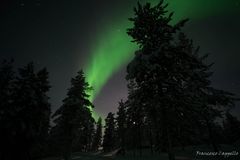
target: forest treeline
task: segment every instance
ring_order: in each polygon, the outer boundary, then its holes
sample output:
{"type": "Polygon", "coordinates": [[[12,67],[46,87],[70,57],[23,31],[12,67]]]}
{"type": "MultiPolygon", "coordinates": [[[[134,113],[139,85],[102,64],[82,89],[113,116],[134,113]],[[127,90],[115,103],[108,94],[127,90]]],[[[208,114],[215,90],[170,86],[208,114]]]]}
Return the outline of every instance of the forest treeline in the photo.
{"type": "Polygon", "coordinates": [[[237,99],[232,93],[212,87],[210,77],[212,76],[211,65],[206,63],[208,56],[200,54],[199,47],[194,47],[192,40],[187,37],[183,30],[184,25],[189,20],[181,20],[175,24],[171,22],[173,13],[168,13],[166,9],[167,5],[161,1],[157,6],[151,6],[148,2],[144,5],[139,4],[134,10],[134,16],[129,19],[133,24],[132,28],[128,29],[127,33],[139,47],[127,68],[128,95],[126,100],[120,100],[116,114],[110,112],[104,120],[105,124],[104,129],[101,117],[96,121],[92,117],[91,108],[95,107],[89,100],[89,91],[93,89],[86,81],[82,69],[77,73],[76,77],[72,78],[66,97],[57,111],[52,114],[48,94],[50,87],[47,69],[35,70],[33,62],[15,71],[13,61],[2,61],[0,69],[0,160],[22,159],[29,160],[52,156],[61,156],[66,160],[71,159],[72,152],[109,152],[119,148],[119,155],[129,151],[141,155],[143,149],[148,149],[152,152],[167,152],[170,160],[175,160],[173,147],[181,147],[183,151],[186,146],[206,144],[210,145],[214,151],[220,151],[221,144],[240,145],[240,121],[230,113],[237,99]],[[49,125],[52,119],[54,125],[49,125]]]}
{"type": "Polygon", "coordinates": [[[83,71],[79,71],[76,77],[71,79],[71,85],[68,90],[66,98],[61,102],[63,103],[55,113],[51,114],[51,106],[49,102],[48,92],[51,87],[48,80],[48,73],[46,68],[36,71],[32,62],[15,72],[13,65],[13,61],[8,61],[4,60],[0,66],[0,98],[1,102],[0,107],[0,160],[9,160],[20,159],[29,160],[38,159],[51,156],[62,156],[66,159],[70,159],[72,152],[77,151],[87,152],[97,150],[100,144],[102,135],[102,124],[101,117],[96,124],[89,107],[94,107],[88,99],[89,95],[86,93],[92,89],[85,80],[83,73],[83,71]],[[54,124],[50,125],[51,119],[54,124]]]}

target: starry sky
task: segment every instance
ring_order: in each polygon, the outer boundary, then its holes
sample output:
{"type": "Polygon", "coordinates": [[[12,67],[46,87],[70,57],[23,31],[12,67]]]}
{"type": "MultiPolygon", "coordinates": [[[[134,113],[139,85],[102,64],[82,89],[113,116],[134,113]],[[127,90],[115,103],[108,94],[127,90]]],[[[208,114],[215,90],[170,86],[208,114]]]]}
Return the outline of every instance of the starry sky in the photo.
{"type": "MultiPolygon", "coordinates": [[[[95,105],[94,113],[100,116],[105,116],[110,111],[115,112],[119,101],[126,98],[127,92],[125,77],[126,73],[126,66],[133,56],[137,46],[130,42],[131,40],[126,33],[126,28],[131,27],[131,23],[126,20],[134,14],[132,10],[138,1],[134,0],[31,0],[0,0],[0,60],[10,58],[14,58],[16,67],[22,66],[31,61],[35,63],[37,68],[47,67],[50,73],[50,80],[52,87],[49,94],[53,112],[59,107],[66,94],[67,89],[70,85],[70,78],[74,76],[78,70],[83,69],[86,74],[86,79],[94,88],[91,99],[95,105]]],[[[214,0],[210,1],[196,0],[168,0],[169,5],[168,10],[176,12],[172,23],[183,18],[190,18],[190,20],[184,29],[188,36],[194,40],[194,44],[201,47],[201,53],[210,53],[209,62],[215,62],[213,68],[214,74],[212,78],[212,85],[218,88],[233,92],[240,98],[240,0],[214,0]]],[[[238,102],[235,110],[232,113],[240,117],[240,106],[238,102]]],[[[155,5],[158,0],[148,0],[155,5]]],[[[144,0],[140,0],[140,2],[147,2],[144,0]]]]}

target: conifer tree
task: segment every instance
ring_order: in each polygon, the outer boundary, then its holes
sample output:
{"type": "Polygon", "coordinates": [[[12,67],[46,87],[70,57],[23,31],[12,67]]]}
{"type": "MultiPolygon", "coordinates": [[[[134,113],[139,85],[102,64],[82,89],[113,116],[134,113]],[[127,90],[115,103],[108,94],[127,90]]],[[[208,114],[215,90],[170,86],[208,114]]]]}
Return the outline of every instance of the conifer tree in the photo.
{"type": "Polygon", "coordinates": [[[15,146],[18,147],[19,156],[25,157],[25,159],[36,158],[35,156],[42,156],[43,146],[46,141],[47,136],[48,136],[50,116],[51,112],[50,105],[48,101],[49,97],[47,95],[48,90],[49,92],[50,86],[48,80],[48,73],[45,68],[37,72],[34,71],[34,67],[33,63],[29,63],[28,65],[23,68],[19,68],[19,76],[16,80],[14,86],[14,96],[13,94],[14,102],[15,114],[12,120],[14,121],[16,132],[15,146]]]}
{"type": "Polygon", "coordinates": [[[5,160],[12,159],[35,159],[43,156],[44,147],[46,143],[46,139],[48,135],[49,127],[50,109],[50,105],[48,99],[47,92],[49,91],[50,87],[48,80],[48,73],[46,69],[43,69],[37,72],[35,71],[33,63],[31,63],[22,68],[19,69],[19,73],[17,77],[14,76],[12,69],[12,65],[9,63],[5,63],[1,69],[0,73],[1,75],[1,80],[0,84],[2,93],[0,97],[3,102],[0,107],[1,113],[0,119],[1,127],[1,138],[3,138],[0,145],[3,145],[4,151],[2,155],[1,159],[5,160]]]}
{"type": "Polygon", "coordinates": [[[225,117],[226,117],[224,121],[224,122],[223,126],[224,124],[225,136],[227,137],[227,141],[229,144],[233,144],[238,142],[239,144],[240,140],[239,136],[240,134],[240,121],[230,113],[228,112],[226,112],[225,117]]]}
{"type": "Polygon", "coordinates": [[[99,118],[96,125],[96,131],[94,135],[92,147],[93,152],[94,151],[98,151],[98,150],[102,143],[102,120],[100,116],[99,118]]]}
{"type": "MultiPolygon", "coordinates": [[[[140,95],[136,101],[140,101],[139,105],[144,104],[144,108],[142,112],[146,111],[146,114],[156,126],[161,126],[162,133],[157,134],[159,138],[161,134],[166,138],[166,146],[170,159],[175,159],[172,150],[172,142],[170,129],[172,124],[170,115],[171,115],[174,109],[175,102],[173,102],[175,96],[171,93],[178,93],[179,87],[175,85],[179,80],[176,74],[168,74],[171,73],[178,73],[175,69],[179,68],[176,61],[178,57],[175,57],[174,48],[171,44],[171,42],[174,38],[174,34],[185,22],[184,20],[173,26],[168,23],[171,21],[172,14],[166,17],[166,6],[163,6],[163,0],[157,6],[151,7],[149,3],[143,6],[138,3],[138,7],[134,9],[135,13],[135,17],[129,19],[134,23],[134,27],[128,30],[128,34],[133,38],[133,41],[140,45],[140,50],[136,52],[135,58],[133,60],[128,66],[127,71],[128,72],[127,79],[135,81],[137,84],[140,95]]],[[[138,107],[132,112],[135,113],[138,107]]],[[[160,128],[156,130],[160,132],[160,128]]]]}
{"type": "Polygon", "coordinates": [[[125,140],[127,125],[127,121],[126,123],[127,117],[126,112],[126,108],[125,101],[124,103],[122,99],[119,103],[118,111],[117,112],[116,123],[116,127],[117,139],[119,144],[118,144],[122,150],[122,153],[126,152],[125,151],[126,144],[125,143],[126,140],[125,140]]]}
{"type": "Polygon", "coordinates": [[[12,88],[13,88],[14,77],[14,73],[12,65],[12,62],[9,62],[5,60],[1,62],[0,67],[0,102],[1,100],[0,107],[0,154],[0,158],[1,160],[5,160],[12,159],[11,149],[12,145],[14,145],[12,140],[14,132],[12,125],[13,125],[11,120],[12,116],[10,115],[14,115],[14,113],[12,101],[13,101],[12,96],[13,92],[12,88]]]}
{"type": "Polygon", "coordinates": [[[105,120],[105,130],[103,140],[103,148],[104,152],[108,152],[114,149],[116,140],[115,131],[115,121],[114,114],[110,112],[107,116],[105,120]]]}
{"type": "MultiPolygon", "coordinates": [[[[182,28],[188,19],[182,20],[175,24],[171,23],[173,13],[167,14],[166,7],[162,0],[158,5],[152,7],[149,2],[142,6],[139,2],[138,6],[134,8],[135,16],[129,20],[133,22],[133,27],[126,32],[133,38],[133,41],[139,45],[139,50],[136,51],[134,59],[130,62],[127,68],[127,80],[136,83],[135,91],[130,93],[130,97],[135,97],[130,100],[138,106],[130,105],[132,115],[141,109],[143,119],[153,124],[155,131],[156,141],[161,140],[163,145],[168,153],[170,160],[174,160],[173,146],[174,144],[174,132],[179,126],[178,121],[187,122],[190,126],[195,124],[190,120],[197,116],[196,121],[204,121],[208,129],[210,139],[215,151],[217,146],[213,136],[212,128],[212,124],[217,117],[221,117],[221,114],[224,107],[232,105],[234,99],[233,94],[210,87],[211,82],[208,78],[213,74],[209,71],[212,64],[206,64],[204,61],[207,56],[199,56],[199,50],[192,45],[192,41],[188,39],[182,31],[182,28]]],[[[156,143],[155,147],[158,147],[160,143],[156,143]]]]}
{"type": "Polygon", "coordinates": [[[93,107],[92,103],[88,100],[89,96],[87,92],[92,89],[86,81],[84,75],[83,71],[79,71],[76,77],[71,79],[71,86],[68,91],[67,96],[63,101],[63,105],[57,110],[53,116],[56,125],[52,131],[55,136],[57,145],[61,145],[60,151],[63,156],[65,160],[71,159],[72,150],[76,142],[78,142],[82,149],[85,150],[91,145],[87,136],[91,136],[92,132],[94,121],[89,107],[93,107]]]}

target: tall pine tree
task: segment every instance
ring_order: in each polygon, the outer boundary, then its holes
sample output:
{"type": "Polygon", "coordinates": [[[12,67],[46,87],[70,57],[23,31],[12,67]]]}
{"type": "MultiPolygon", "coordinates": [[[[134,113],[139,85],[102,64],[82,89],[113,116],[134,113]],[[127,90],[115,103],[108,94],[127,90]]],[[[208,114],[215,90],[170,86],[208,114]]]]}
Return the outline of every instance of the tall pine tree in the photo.
{"type": "Polygon", "coordinates": [[[227,141],[229,144],[240,143],[240,137],[239,139],[240,131],[240,121],[230,113],[228,112],[226,112],[225,117],[226,117],[224,121],[224,127],[225,135],[227,139],[227,141]]]}
{"type": "Polygon", "coordinates": [[[122,99],[119,103],[118,111],[117,112],[116,123],[116,127],[117,139],[119,144],[118,144],[122,150],[122,153],[126,152],[125,151],[126,144],[125,140],[126,141],[125,137],[126,137],[127,121],[126,108],[125,101],[124,103],[122,99]]]}
{"type": "Polygon", "coordinates": [[[102,120],[100,116],[96,124],[96,131],[94,135],[92,146],[92,150],[94,151],[98,151],[98,150],[100,147],[102,143],[102,120]]]}
{"type": "Polygon", "coordinates": [[[49,129],[49,120],[51,112],[50,109],[50,105],[48,101],[49,97],[47,95],[48,90],[49,92],[50,86],[48,80],[48,73],[45,68],[37,72],[34,71],[34,67],[33,63],[29,63],[28,65],[23,68],[19,68],[19,76],[15,82],[14,87],[14,106],[16,110],[16,117],[13,118],[16,126],[17,134],[15,141],[17,143],[15,147],[19,147],[18,151],[20,152],[19,155],[26,158],[38,158],[37,155],[41,156],[43,149],[42,143],[46,141],[49,129]]]}
{"type": "Polygon", "coordinates": [[[76,77],[71,79],[71,86],[68,91],[67,96],[63,101],[63,105],[57,110],[53,116],[54,120],[55,126],[52,131],[55,136],[56,140],[56,146],[61,145],[60,150],[63,155],[64,159],[67,160],[71,159],[71,155],[75,142],[79,142],[82,149],[86,149],[90,143],[87,136],[91,136],[92,133],[89,133],[94,123],[91,112],[89,107],[93,107],[92,103],[87,99],[89,98],[88,91],[92,89],[86,81],[84,75],[83,71],[79,71],[76,77]]]}
{"type": "MultiPolygon", "coordinates": [[[[227,92],[215,89],[210,86],[211,82],[209,78],[211,75],[210,69],[211,65],[205,64],[204,59],[208,56],[199,56],[198,49],[193,47],[192,43],[181,30],[187,20],[183,20],[173,25],[171,22],[173,13],[167,14],[166,7],[162,0],[158,5],[151,7],[150,3],[143,5],[139,4],[134,10],[135,16],[129,20],[133,22],[133,27],[126,32],[133,38],[133,41],[139,45],[139,49],[136,53],[134,58],[129,64],[127,68],[127,79],[130,83],[134,82],[136,87],[135,92],[130,93],[130,97],[136,97],[131,99],[137,106],[131,105],[131,114],[137,113],[140,109],[144,122],[146,121],[154,126],[156,139],[163,141],[154,145],[159,148],[166,148],[170,160],[175,160],[173,150],[175,138],[174,131],[185,124],[179,126],[178,122],[183,121],[193,126],[191,119],[196,116],[198,121],[203,120],[206,124],[214,149],[218,150],[214,139],[212,129],[212,124],[216,118],[221,116],[222,109],[226,106],[232,105],[233,95],[227,92]]],[[[140,123],[138,120],[136,123],[140,123]]]]}
{"type": "Polygon", "coordinates": [[[44,148],[48,134],[49,129],[50,107],[48,100],[47,92],[49,91],[50,87],[48,80],[48,73],[46,69],[43,69],[37,72],[35,71],[33,63],[31,63],[26,66],[19,69],[19,73],[17,77],[13,77],[13,73],[9,65],[5,66],[4,70],[8,72],[6,75],[3,71],[2,73],[5,78],[5,88],[8,87],[8,89],[3,92],[9,96],[2,97],[7,104],[6,109],[2,114],[3,119],[8,121],[0,126],[3,127],[3,131],[1,127],[1,133],[9,133],[1,138],[6,138],[2,142],[3,145],[6,145],[4,153],[2,155],[2,159],[35,159],[43,156],[44,148]]]}
{"type": "Polygon", "coordinates": [[[105,120],[105,130],[103,140],[103,144],[102,144],[104,152],[108,152],[113,150],[116,144],[115,127],[115,121],[114,114],[110,112],[107,116],[105,120]]]}
{"type": "Polygon", "coordinates": [[[13,90],[13,83],[15,79],[12,64],[12,62],[9,62],[5,60],[1,62],[0,67],[0,102],[1,100],[0,107],[0,142],[1,140],[0,147],[0,158],[1,160],[5,160],[12,159],[11,156],[12,156],[11,151],[12,145],[14,145],[13,140],[14,133],[13,124],[11,120],[13,115],[15,114],[15,111],[13,107],[13,96],[12,98],[13,90]]]}

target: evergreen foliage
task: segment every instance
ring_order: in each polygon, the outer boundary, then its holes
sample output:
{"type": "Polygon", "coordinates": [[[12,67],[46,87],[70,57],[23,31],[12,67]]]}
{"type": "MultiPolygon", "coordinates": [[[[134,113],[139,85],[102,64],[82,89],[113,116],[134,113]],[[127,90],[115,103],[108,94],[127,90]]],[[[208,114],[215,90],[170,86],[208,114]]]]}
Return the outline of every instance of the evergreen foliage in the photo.
{"type": "MultiPolygon", "coordinates": [[[[171,23],[173,13],[168,14],[167,6],[162,1],[157,5],[152,7],[149,2],[142,6],[139,2],[138,5],[134,10],[135,16],[129,20],[133,22],[133,27],[127,30],[128,35],[132,37],[133,41],[139,45],[139,50],[136,51],[134,59],[130,62],[127,68],[127,74],[126,78],[132,86],[128,98],[129,103],[128,112],[128,116],[134,119],[134,123],[140,131],[144,131],[144,128],[147,127],[148,132],[155,136],[155,150],[167,151],[170,160],[174,159],[173,147],[177,141],[175,133],[178,131],[178,136],[185,137],[185,142],[191,140],[187,138],[194,133],[189,128],[198,124],[206,126],[210,142],[216,152],[218,150],[218,146],[214,136],[213,126],[217,117],[222,117],[222,112],[232,106],[235,99],[233,94],[228,92],[216,89],[211,86],[210,76],[213,75],[209,68],[213,65],[204,63],[208,55],[200,56],[199,49],[194,47],[192,40],[188,39],[181,29],[188,20],[182,20],[175,24],[171,23]]],[[[139,138],[137,142],[142,146],[143,138],[139,138]]],[[[153,136],[149,140],[152,146],[152,142],[153,136]]],[[[137,135],[142,137],[142,132],[137,135]]]]}
{"type": "Polygon", "coordinates": [[[103,145],[103,151],[106,152],[112,151],[115,147],[116,143],[116,137],[115,132],[116,130],[115,125],[115,121],[114,114],[110,112],[107,116],[105,120],[105,130],[103,138],[103,142],[102,147],[103,145]]]}
{"type": "Polygon", "coordinates": [[[86,151],[90,149],[92,138],[94,131],[94,120],[91,112],[89,107],[93,107],[92,103],[88,100],[89,96],[87,92],[92,89],[86,81],[84,75],[83,71],[79,71],[76,77],[71,79],[71,86],[68,91],[67,96],[63,101],[63,105],[55,112],[53,116],[55,125],[52,131],[53,137],[55,140],[56,146],[62,146],[59,148],[65,160],[71,159],[71,153],[75,146],[83,151],[86,151]]]}
{"type": "Polygon", "coordinates": [[[102,142],[102,121],[101,117],[100,117],[97,122],[96,127],[96,131],[94,135],[92,147],[93,152],[94,151],[98,151],[101,146],[102,142]]]}
{"type": "Polygon", "coordinates": [[[122,152],[124,155],[125,149],[126,144],[125,144],[126,139],[125,136],[126,138],[127,123],[126,106],[125,101],[124,103],[122,99],[119,103],[118,111],[117,112],[116,123],[116,127],[117,139],[119,147],[122,149],[122,152]]]}
{"type": "Polygon", "coordinates": [[[20,68],[18,72],[18,76],[15,77],[12,68],[12,63],[4,62],[1,67],[0,75],[1,77],[1,91],[3,92],[0,96],[3,102],[0,107],[0,111],[1,115],[0,118],[1,134],[1,159],[5,160],[12,159],[35,159],[43,156],[44,147],[45,147],[49,129],[50,107],[48,100],[47,92],[49,91],[50,87],[48,80],[48,73],[45,68],[37,72],[35,71],[33,63],[29,63],[26,67],[20,68]]]}
{"type": "Polygon", "coordinates": [[[226,117],[223,124],[224,128],[225,137],[227,138],[227,143],[231,144],[235,144],[236,142],[236,144],[240,142],[240,121],[229,112],[226,112],[225,117],[226,117]]]}

